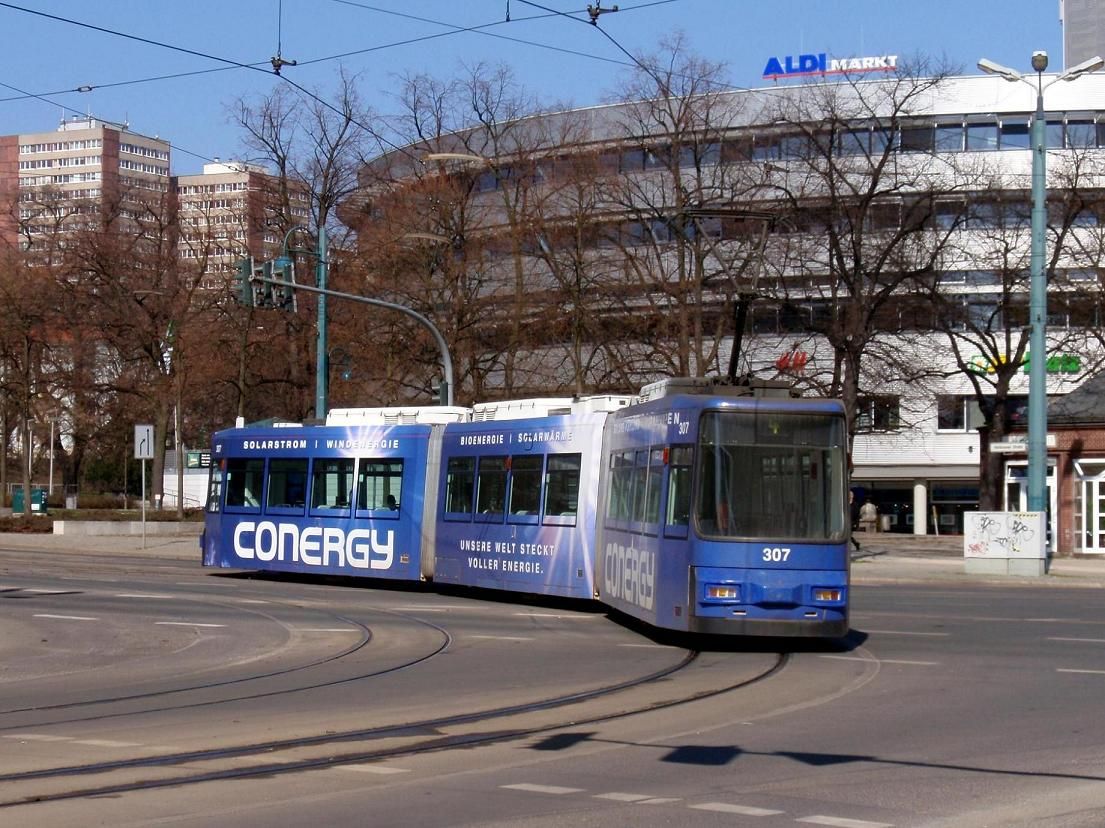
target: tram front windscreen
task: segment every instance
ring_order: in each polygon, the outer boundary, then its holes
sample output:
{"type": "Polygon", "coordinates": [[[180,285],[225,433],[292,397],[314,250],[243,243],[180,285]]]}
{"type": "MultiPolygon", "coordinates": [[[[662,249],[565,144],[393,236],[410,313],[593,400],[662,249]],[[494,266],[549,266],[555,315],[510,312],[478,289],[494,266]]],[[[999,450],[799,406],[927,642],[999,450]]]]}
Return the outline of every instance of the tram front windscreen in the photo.
{"type": "Polygon", "coordinates": [[[780,539],[839,542],[846,537],[845,469],[846,437],[843,417],[825,413],[791,413],[722,410],[704,413],[700,422],[698,454],[698,483],[695,510],[699,531],[706,536],[739,539],[780,539]]]}

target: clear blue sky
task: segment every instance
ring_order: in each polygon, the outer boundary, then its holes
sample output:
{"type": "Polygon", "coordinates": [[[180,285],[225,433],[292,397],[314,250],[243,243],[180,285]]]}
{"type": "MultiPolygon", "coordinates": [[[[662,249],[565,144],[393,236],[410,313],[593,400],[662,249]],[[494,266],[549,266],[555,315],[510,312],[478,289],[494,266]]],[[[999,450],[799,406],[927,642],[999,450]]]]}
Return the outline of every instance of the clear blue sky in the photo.
{"type": "MultiPolygon", "coordinates": [[[[174,173],[198,172],[207,157],[242,158],[238,132],[227,120],[226,105],[239,96],[260,96],[282,81],[269,73],[239,68],[140,83],[133,81],[225,67],[226,63],[77,25],[81,23],[243,64],[266,63],[277,51],[278,33],[283,57],[304,64],[282,70],[302,85],[323,93],[334,89],[340,64],[358,77],[364,99],[381,113],[392,113],[396,74],[425,72],[448,78],[463,64],[505,62],[528,91],[544,100],[586,105],[602,102],[616,87],[628,60],[616,45],[592,27],[514,0],[106,0],[96,3],[61,0],[0,0],[0,29],[5,35],[0,67],[0,134],[53,130],[63,114],[86,113],[129,123],[134,131],[167,139],[174,145],[174,173]],[[13,5],[77,22],[64,22],[17,10],[13,5]],[[478,34],[454,29],[485,25],[478,34]],[[98,87],[89,92],[66,91],[84,86],[98,87]]],[[[652,51],[665,34],[682,29],[691,48],[705,58],[726,63],[733,86],[758,86],[768,57],[821,51],[837,57],[890,54],[933,57],[974,73],[979,56],[1027,71],[1033,50],[1048,50],[1052,68],[1062,68],[1062,42],[1057,0],[761,0],[672,0],[620,0],[621,11],[601,16],[601,27],[629,52],[652,51]]],[[[539,0],[541,6],[585,19],[587,0],[539,0]]]]}

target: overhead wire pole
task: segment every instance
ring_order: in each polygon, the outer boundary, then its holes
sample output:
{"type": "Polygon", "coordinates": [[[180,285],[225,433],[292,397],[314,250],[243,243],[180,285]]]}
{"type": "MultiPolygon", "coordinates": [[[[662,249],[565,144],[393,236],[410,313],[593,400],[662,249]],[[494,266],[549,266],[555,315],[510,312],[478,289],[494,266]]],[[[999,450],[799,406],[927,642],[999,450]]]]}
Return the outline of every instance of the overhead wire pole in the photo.
{"type": "MultiPolygon", "coordinates": [[[[439,393],[440,401],[443,405],[452,406],[454,402],[454,382],[453,365],[447,343],[438,328],[428,318],[408,307],[383,300],[308,285],[296,284],[293,289],[320,295],[320,305],[325,297],[335,297],[398,311],[414,319],[429,330],[435,341],[441,354],[444,378],[439,393]]],[[[277,286],[285,284],[275,279],[254,275],[251,280],[277,286]]]]}
{"type": "Polygon", "coordinates": [[[321,291],[318,302],[318,320],[316,380],[316,418],[325,419],[327,411],[328,397],[329,363],[327,338],[327,309],[326,292],[328,276],[328,245],[327,234],[324,226],[319,226],[316,277],[316,284],[321,291]]]}
{"type": "MultiPolygon", "coordinates": [[[[321,419],[325,419],[328,407],[328,345],[326,289],[328,278],[328,239],[325,227],[319,226],[315,250],[289,247],[289,240],[294,232],[309,232],[307,228],[302,226],[296,226],[289,229],[285,235],[279,264],[293,262],[288,253],[300,253],[316,257],[316,285],[322,292],[319,298],[317,316],[315,416],[321,419]]],[[[280,280],[268,280],[258,276],[251,276],[251,280],[269,284],[284,285],[280,280]]],[[[295,288],[309,290],[307,285],[294,285],[295,288]]]]}

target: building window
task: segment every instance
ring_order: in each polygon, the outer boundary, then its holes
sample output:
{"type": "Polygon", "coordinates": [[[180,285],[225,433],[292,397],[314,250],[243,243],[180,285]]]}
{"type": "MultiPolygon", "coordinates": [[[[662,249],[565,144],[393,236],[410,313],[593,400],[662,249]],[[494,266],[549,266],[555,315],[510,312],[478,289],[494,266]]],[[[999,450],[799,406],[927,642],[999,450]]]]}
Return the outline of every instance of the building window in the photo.
{"type": "Polygon", "coordinates": [[[1017,149],[1029,149],[1031,144],[1031,133],[1028,122],[1027,115],[1023,120],[1011,121],[1003,121],[1000,127],[1000,148],[1012,150],[1017,149]]]}
{"type": "Polygon", "coordinates": [[[878,395],[880,396],[861,397],[857,402],[857,411],[856,415],[857,431],[865,432],[897,430],[900,426],[900,398],[895,395],[878,395]]]}
{"type": "Polygon", "coordinates": [[[901,129],[898,145],[900,152],[931,152],[934,147],[934,131],[932,126],[901,129]]]}
{"type": "MultiPolygon", "coordinates": [[[[938,431],[961,432],[972,432],[985,425],[985,415],[975,395],[938,395],[937,400],[937,427],[938,431]]],[[[1025,426],[1027,420],[1027,411],[1028,399],[1027,395],[1008,395],[1006,399],[1005,407],[1006,413],[1006,429],[1025,426]]]]}
{"type": "Polygon", "coordinates": [[[1069,149],[1084,148],[1092,148],[1096,146],[1096,127],[1092,120],[1072,120],[1067,122],[1065,133],[1065,141],[1064,146],[1069,149]]]}
{"type": "Polygon", "coordinates": [[[943,123],[937,125],[935,131],[935,147],[938,152],[957,152],[963,150],[963,126],[959,123],[943,123]]]}
{"type": "Polygon", "coordinates": [[[966,417],[963,397],[954,395],[939,395],[937,399],[937,429],[941,431],[964,431],[966,426],[966,417]]]}
{"type": "Polygon", "coordinates": [[[998,128],[996,123],[968,123],[966,131],[966,146],[969,151],[989,151],[998,149],[998,128]]]}

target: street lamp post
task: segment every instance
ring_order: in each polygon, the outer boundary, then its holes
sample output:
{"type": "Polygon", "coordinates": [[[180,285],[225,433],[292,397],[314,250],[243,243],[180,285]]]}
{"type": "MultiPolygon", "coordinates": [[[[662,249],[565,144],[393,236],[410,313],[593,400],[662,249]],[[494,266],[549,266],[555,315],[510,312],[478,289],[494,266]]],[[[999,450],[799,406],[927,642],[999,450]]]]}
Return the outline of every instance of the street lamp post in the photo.
{"type": "Polygon", "coordinates": [[[1029,366],[1027,509],[1031,512],[1047,512],[1046,468],[1047,464],[1046,445],[1047,418],[1046,381],[1047,348],[1046,335],[1047,305],[1047,282],[1045,270],[1046,246],[1046,123],[1043,101],[1043,92],[1057,81],[1070,81],[1082,75],[1095,71],[1105,65],[1105,60],[1097,56],[1068,69],[1045,84],[1042,76],[1048,65],[1047,52],[1037,51],[1032,54],[1031,66],[1038,75],[1035,84],[1014,70],[985,59],[978,61],[978,67],[984,72],[997,75],[1010,82],[1024,82],[1036,91],[1036,103],[1031,133],[1032,173],[1031,184],[1032,196],[1030,265],[1030,341],[1029,366]]]}

